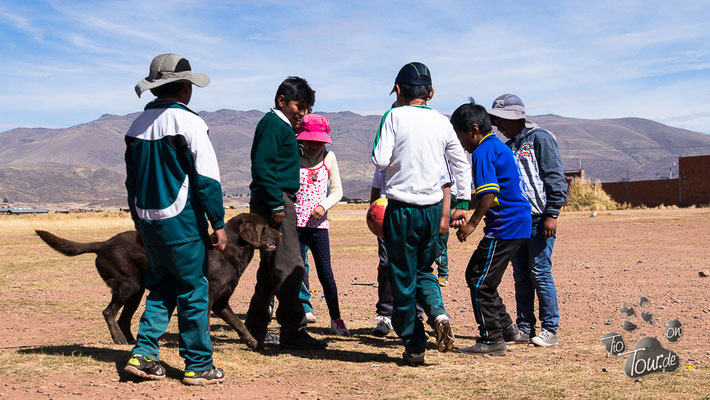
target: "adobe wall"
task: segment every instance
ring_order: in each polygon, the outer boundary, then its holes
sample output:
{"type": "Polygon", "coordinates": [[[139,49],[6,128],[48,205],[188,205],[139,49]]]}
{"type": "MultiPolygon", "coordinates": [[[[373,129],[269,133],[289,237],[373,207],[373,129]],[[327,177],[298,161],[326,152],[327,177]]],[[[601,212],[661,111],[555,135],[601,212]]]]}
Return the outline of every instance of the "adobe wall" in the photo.
{"type": "Polygon", "coordinates": [[[637,181],[623,182],[610,182],[602,183],[602,188],[618,203],[628,203],[634,206],[645,205],[651,207],[662,205],[678,205],[682,206],[699,205],[710,205],[710,155],[688,157],[680,157],[678,163],[679,179],[637,181]]]}
{"type": "Polygon", "coordinates": [[[615,202],[620,203],[628,203],[634,206],[638,206],[645,205],[651,207],[655,207],[661,205],[676,205],[679,201],[679,188],[678,179],[669,179],[667,180],[653,180],[639,181],[617,182],[606,182],[602,183],[603,190],[610,195],[615,202]]]}
{"type": "Polygon", "coordinates": [[[680,206],[697,205],[706,205],[710,204],[710,156],[706,155],[705,156],[683,157],[679,157],[679,173],[681,197],[680,206]]]}

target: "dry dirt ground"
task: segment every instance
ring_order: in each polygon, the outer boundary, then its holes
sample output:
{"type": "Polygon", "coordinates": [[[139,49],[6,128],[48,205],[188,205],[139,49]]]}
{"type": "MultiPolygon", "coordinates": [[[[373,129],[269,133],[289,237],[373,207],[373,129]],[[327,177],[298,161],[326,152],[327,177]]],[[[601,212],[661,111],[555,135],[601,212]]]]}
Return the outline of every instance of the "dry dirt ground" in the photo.
{"type": "MultiPolygon", "coordinates": [[[[70,258],[54,252],[34,235],[33,229],[44,229],[77,241],[103,240],[132,226],[126,214],[56,215],[0,218],[0,398],[240,398],[330,399],[335,398],[436,398],[529,398],[710,398],[710,278],[701,278],[698,272],[709,270],[710,209],[642,210],[603,212],[591,219],[588,212],[568,212],[561,217],[553,262],[561,313],[560,345],[556,348],[510,347],[507,356],[492,358],[455,353],[438,353],[431,342],[424,367],[409,367],[400,362],[402,347],[394,334],[382,339],[371,336],[376,298],[376,242],[365,226],[363,210],[335,210],[331,213],[333,262],[343,317],[354,335],[348,339],[330,335],[326,308],[317,280],[311,279],[318,322],[308,330],[329,343],[328,350],[313,352],[285,352],[270,347],[260,353],[251,352],[219,318],[211,318],[216,364],[227,371],[226,383],[210,387],[184,387],[180,382],[183,364],[177,353],[177,328],[173,321],[162,343],[161,359],[168,369],[168,378],[159,382],[132,382],[119,373],[128,357],[130,346],[113,345],[101,313],[109,301],[110,293],[95,271],[93,254],[70,258]],[[631,379],[624,374],[625,357],[607,356],[600,340],[603,333],[620,330],[624,318],[618,311],[623,301],[637,306],[641,295],[652,301],[644,308],[655,313],[656,325],[651,326],[634,319],[641,329],[623,336],[631,348],[642,336],[654,336],[680,356],[680,370],[631,379]],[[665,322],[676,317],[684,324],[684,335],[678,343],[669,344],[662,335],[665,322]]],[[[464,245],[450,240],[451,280],[442,293],[453,321],[459,347],[472,344],[477,333],[468,289],[463,279],[465,266],[482,233],[476,232],[464,245]]],[[[230,304],[239,313],[244,313],[255,283],[256,259],[246,272],[230,304]]],[[[514,317],[513,278],[509,267],[499,290],[514,317]]],[[[276,321],[270,327],[277,333],[276,321]]],[[[138,311],[133,326],[137,329],[138,311]]]]}

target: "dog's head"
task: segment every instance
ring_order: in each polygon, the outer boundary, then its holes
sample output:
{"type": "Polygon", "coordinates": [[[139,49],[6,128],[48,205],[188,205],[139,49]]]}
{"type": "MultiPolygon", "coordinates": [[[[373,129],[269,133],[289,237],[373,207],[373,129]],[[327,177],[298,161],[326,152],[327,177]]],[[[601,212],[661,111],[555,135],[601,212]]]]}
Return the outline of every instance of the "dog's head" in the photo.
{"type": "Polygon", "coordinates": [[[242,213],[232,218],[227,224],[227,228],[228,238],[237,237],[239,242],[245,243],[259,249],[266,251],[274,251],[278,243],[281,239],[281,233],[278,231],[268,226],[268,221],[263,217],[257,214],[249,213],[242,213]]]}

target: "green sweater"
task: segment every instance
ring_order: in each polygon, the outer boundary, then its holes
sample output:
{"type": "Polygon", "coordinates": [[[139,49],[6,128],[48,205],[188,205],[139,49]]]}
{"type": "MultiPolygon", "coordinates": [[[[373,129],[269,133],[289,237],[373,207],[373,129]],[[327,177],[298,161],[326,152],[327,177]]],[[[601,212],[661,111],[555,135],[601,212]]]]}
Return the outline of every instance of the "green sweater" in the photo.
{"type": "Polygon", "coordinates": [[[256,128],[251,151],[251,166],[252,180],[250,187],[252,197],[256,197],[263,201],[271,208],[273,213],[285,211],[282,192],[296,193],[300,186],[299,175],[300,165],[297,141],[292,127],[278,116],[274,111],[270,111],[261,119],[256,128]]]}

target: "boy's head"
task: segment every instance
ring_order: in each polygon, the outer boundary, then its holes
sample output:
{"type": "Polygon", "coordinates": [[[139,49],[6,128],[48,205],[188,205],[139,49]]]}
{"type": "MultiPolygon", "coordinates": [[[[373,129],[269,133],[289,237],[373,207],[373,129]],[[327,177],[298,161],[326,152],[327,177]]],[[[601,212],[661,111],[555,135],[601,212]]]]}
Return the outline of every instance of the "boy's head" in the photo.
{"type": "Polygon", "coordinates": [[[536,125],[528,120],[525,111],[525,107],[521,99],[517,96],[513,94],[505,94],[496,98],[489,113],[491,116],[491,122],[503,135],[509,139],[516,137],[525,128],[532,128],[536,125]]]}
{"type": "Polygon", "coordinates": [[[457,135],[464,149],[471,153],[476,148],[483,137],[492,132],[492,127],[490,118],[485,108],[481,105],[477,104],[471,98],[471,102],[459,106],[453,113],[450,120],[457,135]]]}
{"type": "Polygon", "coordinates": [[[135,90],[139,98],[144,91],[149,90],[159,99],[175,99],[185,104],[189,103],[192,93],[192,85],[203,87],[207,86],[210,81],[209,77],[203,74],[192,72],[189,61],[185,58],[177,54],[171,53],[167,53],[155,57],[152,61],[149,70],[149,75],[135,86],[135,90]]]}
{"type": "Polygon", "coordinates": [[[423,64],[419,62],[410,62],[401,68],[395,80],[395,84],[390,94],[397,92],[397,104],[404,105],[409,103],[413,100],[421,99],[427,101],[433,97],[434,91],[432,86],[432,82],[430,70],[423,64]]]}
{"type": "Polygon", "coordinates": [[[275,97],[275,108],[283,112],[290,122],[294,130],[298,130],[300,123],[302,117],[309,113],[315,101],[315,91],[310,87],[305,79],[298,77],[289,77],[280,84],[275,97]]]}

